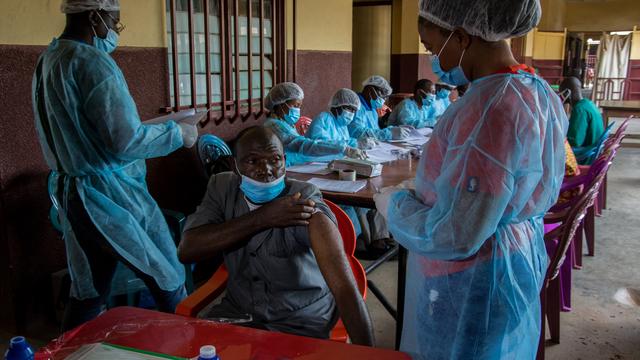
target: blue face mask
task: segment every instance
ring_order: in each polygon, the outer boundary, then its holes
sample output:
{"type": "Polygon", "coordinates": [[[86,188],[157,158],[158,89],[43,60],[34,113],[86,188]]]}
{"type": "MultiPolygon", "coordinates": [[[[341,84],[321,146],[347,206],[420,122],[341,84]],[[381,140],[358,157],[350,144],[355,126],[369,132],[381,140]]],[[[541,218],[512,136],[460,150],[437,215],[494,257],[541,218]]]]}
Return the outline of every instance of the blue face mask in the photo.
{"type": "Polygon", "coordinates": [[[92,27],[94,33],[93,40],[94,47],[95,47],[109,54],[113,52],[117,48],[119,37],[117,33],[112,29],[107,26],[102,17],[99,13],[97,13],[106,29],[108,29],[107,35],[105,39],[98,37],[94,27],[92,27]]]}
{"type": "Polygon", "coordinates": [[[344,110],[343,109],[341,114],[337,116],[336,121],[339,125],[344,126],[346,126],[350,124],[353,120],[355,116],[355,113],[348,111],[344,110]]]}
{"type": "Polygon", "coordinates": [[[464,55],[467,49],[464,49],[461,55],[458,66],[457,66],[446,72],[441,68],[439,57],[451,38],[454,32],[452,32],[440,51],[437,56],[431,56],[431,60],[432,72],[439,77],[440,81],[454,86],[460,86],[465,85],[469,83],[469,81],[464,74],[463,70],[460,66],[464,55]]]}
{"type": "Polygon", "coordinates": [[[438,91],[437,96],[438,99],[444,99],[448,98],[450,94],[450,90],[444,89],[442,89],[438,91]]]}
{"type": "Polygon", "coordinates": [[[373,110],[377,110],[382,108],[384,106],[385,100],[374,90],[375,96],[376,94],[376,99],[371,99],[370,102],[371,107],[373,110]]]}
{"type": "Polygon", "coordinates": [[[297,123],[300,118],[301,115],[300,108],[295,107],[291,107],[287,104],[285,104],[288,108],[289,109],[287,114],[285,116],[284,114],[284,119],[289,125],[293,126],[297,123]]]}
{"type": "Polygon", "coordinates": [[[427,107],[432,105],[436,98],[436,95],[435,95],[431,93],[426,93],[426,95],[423,91],[424,96],[422,99],[422,105],[427,107]]]}
{"type": "Polygon", "coordinates": [[[244,175],[241,175],[242,181],[241,180],[240,188],[247,198],[250,201],[255,204],[263,204],[272,201],[282,193],[285,187],[285,175],[271,182],[267,182],[267,183],[254,180],[244,175]]]}

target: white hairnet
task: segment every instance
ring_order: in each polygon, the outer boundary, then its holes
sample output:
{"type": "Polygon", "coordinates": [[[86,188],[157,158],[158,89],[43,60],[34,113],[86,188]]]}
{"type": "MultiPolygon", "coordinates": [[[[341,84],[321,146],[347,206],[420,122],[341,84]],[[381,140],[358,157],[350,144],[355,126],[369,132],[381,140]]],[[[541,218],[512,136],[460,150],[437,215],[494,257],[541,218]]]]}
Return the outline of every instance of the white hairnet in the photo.
{"type": "Polygon", "coordinates": [[[360,100],[358,96],[355,92],[350,89],[342,88],[337,91],[333,96],[330,101],[329,106],[331,108],[335,108],[343,106],[351,106],[357,109],[361,108],[360,107],[360,100]]]}
{"type": "Polygon", "coordinates": [[[539,23],[541,16],[541,8],[539,0],[514,0],[510,1],[500,0],[459,0],[455,1],[445,0],[420,0],[419,10],[420,16],[433,23],[448,30],[453,30],[457,27],[461,27],[471,35],[478,36],[488,41],[496,41],[524,35],[534,28],[539,23]]]}
{"type": "Polygon", "coordinates": [[[283,104],[291,100],[304,100],[304,92],[300,86],[292,82],[284,82],[276,85],[271,89],[265,98],[265,106],[267,110],[272,111],[278,105],[283,104]]]}
{"type": "Polygon", "coordinates": [[[362,86],[364,87],[369,86],[373,86],[382,90],[384,90],[382,94],[379,95],[383,96],[387,96],[391,95],[392,91],[392,89],[390,85],[387,80],[383,77],[379,75],[373,75],[363,82],[362,86]]]}
{"type": "Polygon", "coordinates": [[[66,14],[70,14],[79,13],[92,10],[119,11],[120,9],[120,0],[63,0],[61,4],[61,12],[66,14]]]}

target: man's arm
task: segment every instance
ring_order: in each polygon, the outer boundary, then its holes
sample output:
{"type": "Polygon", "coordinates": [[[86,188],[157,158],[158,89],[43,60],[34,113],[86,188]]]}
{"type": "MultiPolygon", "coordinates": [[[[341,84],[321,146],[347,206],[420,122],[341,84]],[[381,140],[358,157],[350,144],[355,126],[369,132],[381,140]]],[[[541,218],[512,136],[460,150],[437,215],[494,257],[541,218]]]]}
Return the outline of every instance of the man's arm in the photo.
{"type": "Polygon", "coordinates": [[[355,344],[373,346],[374,342],[372,323],[364,301],[359,292],[344,250],[340,234],[337,228],[326,215],[318,212],[309,221],[309,233],[311,246],[317,260],[320,270],[336,301],[339,312],[351,340],[355,344]]]}
{"type": "Polygon", "coordinates": [[[192,263],[209,259],[226,250],[244,243],[254,235],[264,230],[275,227],[309,225],[309,219],[313,213],[315,204],[310,200],[302,200],[299,193],[292,196],[282,197],[240,217],[218,224],[208,224],[185,231],[181,242],[178,248],[178,256],[180,261],[184,263],[192,263]]]}

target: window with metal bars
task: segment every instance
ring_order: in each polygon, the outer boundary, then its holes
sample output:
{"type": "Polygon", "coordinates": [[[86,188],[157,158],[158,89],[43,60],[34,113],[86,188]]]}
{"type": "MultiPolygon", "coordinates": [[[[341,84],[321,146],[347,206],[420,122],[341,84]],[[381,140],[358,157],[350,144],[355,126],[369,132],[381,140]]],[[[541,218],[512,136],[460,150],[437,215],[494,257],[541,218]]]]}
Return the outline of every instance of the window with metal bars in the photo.
{"type": "Polygon", "coordinates": [[[171,110],[177,111],[189,108],[210,108],[209,120],[214,119],[218,123],[225,119],[246,118],[251,116],[260,117],[263,113],[263,99],[274,84],[283,81],[285,75],[284,0],[166,0],[167,17],[167,29],[171,110]]]}

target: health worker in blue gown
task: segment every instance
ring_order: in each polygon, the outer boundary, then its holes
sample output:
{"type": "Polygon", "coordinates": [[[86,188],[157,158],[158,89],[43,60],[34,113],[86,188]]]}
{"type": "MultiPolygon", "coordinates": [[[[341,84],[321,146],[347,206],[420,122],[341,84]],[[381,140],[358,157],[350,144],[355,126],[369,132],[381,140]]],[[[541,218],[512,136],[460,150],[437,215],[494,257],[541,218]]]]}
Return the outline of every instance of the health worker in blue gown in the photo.
{"type": "Polygon", "coordinates": [[[160,311],[173,312],[177,304],[184,296],[184,269],[177,258],[175,245],[161,211],[147,190],[145,159],[164,156],[182,147],[191,147],[197,140],[196,126],[172,121],[151,125],[142,124],[122,72],[109,54],[115,50],[122,27],[119,0],[64,0],[60,8],[66,16],[66,26],[61,36],[54,39],[39,59],[33,79],[33,107],[37,132],[46,162],[52,171],[49,184],[49,191],[58,208],[58,214],[63,230],[71,283],[70,297],[63,320],[63,330],[70,329],[100,315],[109,296],[116,267],[120,263],[132,270],[149,288],[160,311]]]}
{"type": "Polygon", "coordinates": [[[409,252],[401,349],[420,359],[536,359],[541,320],[539,296],[548,264],[544,241],[543,215],[556,202],[564,172],[564,142],[568,121],[561,102],[551,87],[530,68],[515,61],[506,39],[524,35],[535,27],[542,15],[538,0],[505,1],[501,0],[480,0],[474,1],[420,0],[419,31],[422,43],[432,54],[432,68],[442,81],[454,86],[470,83],[468,93],[449,107],[437,124],[420,160],[414,186],[386,188],[375,197],[377,208],[388,217],[390,233],[409,252]]]}

